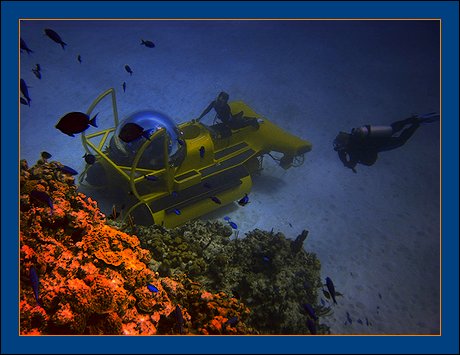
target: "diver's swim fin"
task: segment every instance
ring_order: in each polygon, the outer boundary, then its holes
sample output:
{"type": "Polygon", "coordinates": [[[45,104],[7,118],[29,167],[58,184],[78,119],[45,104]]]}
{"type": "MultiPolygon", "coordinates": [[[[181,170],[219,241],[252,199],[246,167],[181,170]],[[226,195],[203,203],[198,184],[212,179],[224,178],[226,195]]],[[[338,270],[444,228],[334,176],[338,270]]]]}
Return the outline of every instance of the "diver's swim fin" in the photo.
{"type": "Polygon", "coordinates": [[[424,123],[430,123],[438,121],[440,119],[440,115],[439,114],[435,112],[430,112],[432,113],[429,113],[421,115],[417,115],[416,117],[417,119],[417,123],[423,124],[424,123]]]}

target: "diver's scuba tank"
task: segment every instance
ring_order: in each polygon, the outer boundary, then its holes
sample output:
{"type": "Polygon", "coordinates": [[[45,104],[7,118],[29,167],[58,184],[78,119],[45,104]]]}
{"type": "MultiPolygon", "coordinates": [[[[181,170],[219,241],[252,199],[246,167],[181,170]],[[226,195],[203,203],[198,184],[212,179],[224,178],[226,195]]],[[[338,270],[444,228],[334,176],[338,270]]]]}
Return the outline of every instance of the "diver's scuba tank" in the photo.
{"type": "Polygon", "coordinates": [[[362,138],[373,137],[389,137],[393,135],[393,130],[391,126],[376,126],[367,125],[356,128],[352,130],[352,134],[358,136],[362,138]]]}

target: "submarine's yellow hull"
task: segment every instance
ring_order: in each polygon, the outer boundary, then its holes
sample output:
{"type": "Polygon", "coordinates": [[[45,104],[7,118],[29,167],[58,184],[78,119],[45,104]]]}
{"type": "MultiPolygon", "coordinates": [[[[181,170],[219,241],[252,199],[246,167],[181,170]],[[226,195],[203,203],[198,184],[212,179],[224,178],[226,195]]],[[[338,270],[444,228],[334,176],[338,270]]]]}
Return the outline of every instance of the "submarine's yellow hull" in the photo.
{"type": "MultiPolygon", "coordinates": [[[[104,168],[107,177],[106,184],[120,192],[125,192],[129,207],[124,211],[124,216],[133,215],[136,222],[136,214],[150,216],[151,222],[169,228],[178,226],[240,199],[250,192],[252,185],[252,175],[261,169],[261,159],[263,155],[274,151],[284,154],[279,163],[285,169],[291,167],[295,158],[301,156],[312,149],[311,143],[290,134],[255,112],[242,101],[229,103],[233,113],[244,112],[245,117],[259,118],[260,122],[258,128],[250,125],[234,130],[223,136],[219,130],[219,125],[208,126],[190,121],[179,125],[178,129],[182,132],[183,146],[179,163],[171,162],[165,153],[164,159],[165,163],[163,167],[155,169],[148,169],[139,165],[143,154],[151,143],[148,139],[137,153],[136,157],[130,166],[123,166],[116,163],[104,149],[106,143],[117,127],[87,135],[82,135],[83,143],[87,151],[94,151],[98,161],[104,168]],[[93,143],[98,138],[99,144],[93,143]]],[[[115,105],[115,93],[110,89],[96,100],[87,112],[89,115],[99,100],[111,93],[115,105]]],[[[115,106],[114,113],[116,126],[118,122],[115,106]]]]}

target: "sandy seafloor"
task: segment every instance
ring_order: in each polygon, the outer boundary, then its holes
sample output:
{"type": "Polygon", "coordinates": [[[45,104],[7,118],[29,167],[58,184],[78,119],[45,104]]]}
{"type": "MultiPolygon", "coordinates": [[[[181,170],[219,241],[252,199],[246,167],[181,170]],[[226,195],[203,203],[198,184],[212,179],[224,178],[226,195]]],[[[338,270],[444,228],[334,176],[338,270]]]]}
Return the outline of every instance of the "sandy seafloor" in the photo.
{"type": "MultiPolygon", "coordinates": [[[[380,154],[377,163],[370,167],[358,165],[356,174],[343,166],[332,146],[332,141],[339,131],[366,124],[385,125],[413,114],[439,111],[439,21],[187,21],[21,21],[21,36],[35,53],[21,53],[21,76],[29,86],[31,107],[20,105],[20,158],[34,164],[43,150],[50,152],[53,158],[80,171],[84,168],[83,153],[80,137],[71,138],[54,127],[60,117],[71,111],[85,111],[99,94],[113,86],[117,91],[117,102],[120,118],[142,109],[155,109],[166,113],[178,123],[197,117],[220,90],[230,93],[230,100],[243,100],[256,111],[283,128],[313,143],[313,149],[301,167],[284,170],[266,156],[263,175],[254,179],[249,204],[243,208],[234,203],[202,218],[223,220],[228,215],[239,225],[240,235],[255,228],[278,231],[293,239],[305,229],[310,232],[305,244],[306,250],[317,254],[322,264],[322,279],[329,275],[342,295],[333,307],[333,314],[321,320],[330,327],[333,334],[439,334],[440,328],[440,123],[422,125],[404,147],[380,154]],[[53,28],[68,45],[65,50],[44,35],[44,28],[53,28]],[[31,71],[37,62],[42,67],[42,79],[38,80],[31,71]],[[140,46],[141,39],[152,40],[156,48],[140,46]],[[132,77],[124,70],[125,63],[133,69],[132,77]],[[127,84],[126,93],[120,88],[124,80],[127,84]],[[79,53],[82,59],[81,65],[76,59],[79,53]],[[353,322],[347,321],[347,311],[353,322]]],[[[99,109],[98,126],[110,125],[111,112],[108,104],[99,109]]],[[[104,212],[109,212],[112,201],[98,201],[104,212]]],[[[202,122],[210,124],[214,116],[211,112],[202,122]]]]}

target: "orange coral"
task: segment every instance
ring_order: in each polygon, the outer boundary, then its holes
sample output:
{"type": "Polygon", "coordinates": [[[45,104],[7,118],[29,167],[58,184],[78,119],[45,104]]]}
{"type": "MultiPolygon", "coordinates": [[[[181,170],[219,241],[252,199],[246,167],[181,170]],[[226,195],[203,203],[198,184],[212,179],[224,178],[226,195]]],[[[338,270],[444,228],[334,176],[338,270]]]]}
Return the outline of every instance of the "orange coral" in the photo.
{"type": "MultiPolygon", "coordinates": [[[[225,331],[224,324],[230,316],[247,317],[248,311],[242,304],[222,293],[214,294],[201,289],[200,285],[192,282],[184,275],[175,279],[161,278],[146,266],[151,258],[149,251],[141,248],[138,238],[105,225],[105,218],[98,208],[97,202],[77,192],[73,178],[64,174],[58,169],[59,163],[42,161],[30,169],[25,161],[21,161],[21,213],[20,254],[21,258],[20,323],[20,334],[176,334],[181,333],[204,334],[218,334],[225,331]],[[52,202],[53,208],[32,205],[29,193],[34,189],[45,192],[52,202]],[[37,270],[39,281],[39,306],[36,301],[29,276],[31,265],[37,270]],[[159,292],[152,292],[146,287],[150,283],[157,287],[159,292]]],[[[237,330],[239,334],[250,333],[251,329],[242,323],[237,330]]]]}

